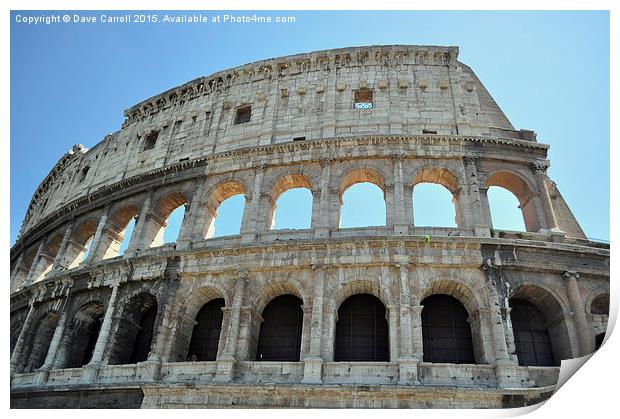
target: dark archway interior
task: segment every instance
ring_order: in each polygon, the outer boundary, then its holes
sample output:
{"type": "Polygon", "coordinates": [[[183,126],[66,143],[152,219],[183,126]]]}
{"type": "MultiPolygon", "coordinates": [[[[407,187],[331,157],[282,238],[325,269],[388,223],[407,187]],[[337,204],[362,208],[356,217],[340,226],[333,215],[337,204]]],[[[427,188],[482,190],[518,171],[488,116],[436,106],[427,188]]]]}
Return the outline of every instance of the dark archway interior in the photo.
{"type": "Polygon", "coordinates": [[[260,327],[259,337],[256,358],[259,361],[283,361],[298,362],[300,358],[301,336],[303,320],[302,300],[295,296],[291,295],[283,295],[273,299],[265,308],[262,313],[263,321],[260,327]]]}
{"type": "Polygon", "coordinates": [[[609,294],[603,294],[596,297],[592,302],[590,311],[592,314],[609,315],[609,294]]]}
{"type": "Polygon", "coordinates": [[[225,304],[224,299],[221,298],[210,301],[201,308],[196,317],[196,325],[194,326],[188,352],[186,359],[190,361],[214,361],[217,356],[220,335],[222,326],[223,314],[222,309],[225,304]]]}
{"type": "Polygon", "coordinates": [[[466,364],[474,364],[475,360],[472,341],[472,334],[468,320],[468,312],[459,300],[447,295],[437,294],[425,298],[422,302],[423,307],[422,314],[423,356],[423,362],[466,364]]]}
{"type": "Polygon", "coordinates": [[[100,302],[86,304],[77,312],[69,328],[65,342],[68,349],[66,357],[64,361],[64,368],[77,368],[89,363],[92,357],[99,334],[104,313],[103,306],[100,302]]]}
{"type": "Polygon", "coordinates": [[[533,304],[523,300],[515,299],[510,299],[511,313],[511,319],[512,323],[517,357],[520,365],[525,366],[550,366],[559,365],[554,358],[547,322],[543,313],[533,304]]]}
{"type": "Polygon", "coordinates": [[[378,298],[369,294],[357,294],[346,299],[341,305],[338,311],[338,320],[336,324],[335,350],[334,357],[335,361],[366,361],[389,362],[389,339],[388,326],[386,318],[386,308],[378,298]]]}
{"type": "Polygon", "coordinates": [[[52,338],[54,334],[59,317],[58,313],[54,311],[45,314],[40,320],[38,325],[35,330],[35,334],[30,339],[30,343],[27,354],[28,359],[25,365],[24,372],[30,372],[41,367],[43,364],[47,355],[52,338]]]}
{"type": "Polygon", "coordinates": [[[142,293],[130,299],[122,314],[118,319],[118,323],[115,335],[113,339],[114,343],[111,349],[109,363],[112,365],[131,364],[145,361],[148,357],[150,350],[153,336],[154,326],[158,311],[157,301],[154,296],[148,293],[142,293]]]}

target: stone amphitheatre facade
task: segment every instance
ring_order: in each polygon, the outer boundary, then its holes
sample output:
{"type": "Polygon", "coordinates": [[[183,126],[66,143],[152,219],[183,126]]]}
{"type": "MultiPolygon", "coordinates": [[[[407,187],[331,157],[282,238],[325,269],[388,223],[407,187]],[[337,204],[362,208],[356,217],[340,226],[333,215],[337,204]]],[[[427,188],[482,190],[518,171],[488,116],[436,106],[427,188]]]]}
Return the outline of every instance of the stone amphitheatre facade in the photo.
{"type": "Polygon", "coordinates": [[[90,149],[77,145],[61,158],[34,193],[17,241],[11,250],[11,398],[13,407],[510,407],[537,403],[552,395],[561,360],[590,354],[600,343],[607,326],[609,298],[609,246],[587,239],[556,186],[546,175],[548,145],[538,143],[535,132],[515,129],[471,69],[457,60],[457,47],[415,46],[374,46],[314,52],[256,62],[194,80],[128,108],[123,126],[90,149]],[[386,211],[384,227],[338,228],[343,194],[351,185],[372,182],[384,192],[386,211]],[[418,226],[413,218],[413,187],[420,183],[437,183],[452,192],[457,228],[418,226]],[[300,230],[271,229],[277,199],[290,188],[308,188],[312,193],[311,228],[300,230]],[[494,185],[507,189],[518,198],[527,232],[500,231],[492,227],[487,190],[494,185]],[[213,238],[213,226],[221,202],[240,193],[246,198],[239,234],[213,238]],[[168,215],[180,205],[186,209],[177,242],[161,244],[168,215]],[[130,220],[136,223],[130,238],[124,235],[130,220]],[[122,240],[130,240],[124,255],[119,251],[122,240]]]}

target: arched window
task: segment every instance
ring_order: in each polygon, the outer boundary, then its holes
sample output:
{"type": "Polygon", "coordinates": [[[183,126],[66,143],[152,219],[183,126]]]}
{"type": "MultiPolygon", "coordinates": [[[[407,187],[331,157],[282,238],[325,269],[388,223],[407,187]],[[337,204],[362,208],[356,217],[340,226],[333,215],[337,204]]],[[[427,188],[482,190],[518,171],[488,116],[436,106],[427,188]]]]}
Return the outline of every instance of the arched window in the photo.
{"type": "Polygon", "coordinates": [[[510,312],[516,349],[516,354],[520,365],[525,366],[549,366],[558,365],[554,358],[546,319],[542,312],[534,305],[526,301],[512,298],[510,301],[511,313],[510,312]]]}
{"type": "Polygon", "coordinates": [[[471,364],[475,363],[470,325],[467,320],[468,314],[464,306],[456,299],[447,295],[437,294],[425,298],[422,302],[423,307],[422,314],[423,362],[466,364],[471,364]]]}
{"type": "Polygon", "coordinates": [[[388,326],[386,318],[386,308],[379,299],[369,294],[357,294],[346,299],[341,305],[338,311],[338,320],[336,324],[335,350],[334,357],[335,361],[366,361],[389,362],[389,339],[388,326]]]}
{"type": "Polygon", "coordinates": [[[495,172],[486,180],[486,186],[488,187],[487,196],[492,218],[493,228],[498,229],[504,229],[522,231],[538,231],[540,227],[535,206],[535,197],[529,184],[522,177],[510,172],[495,172]]]}
{"type": "Polygon", "coordinates": [[[181,205],[171,212],[166,221],[167,225],[164,230],[163,237],[163,244],[171,243],[175,243],[177,241],[185,214],[185,205],[181,205]]]}
{"type": "Polygon", "coordinates": [[[71,235],[71,239],[65,252],[66,254],[66,259],[69,268],[73,268],[85,262],[87,259],[93,246],[93,240],[99,220],[89,219],[78,225],[73,231],[71,235]]]}
{"type": "Polygon", "coordinates": [[[218,298],[207,303],[201,308],[196,317],[196,324],[193,329],[188,352],[186,359],[189,361],[214,361],[217,356],[218,349],[223,317],[222,309],[225,303],[223,298],[218,298]]]}
{"type": "Polygon", "coordinates": [[[457,227],[455,206],[453,203],[453,197],[450,191],[445,187],[439,184],[427,183],[417,183],[414,188],[413,196],[414,224],[418,226],[457,227]]]}
{"type": "Polygon", "coordinates": [[[309,229],[311,225],[312,211],[312,194],[310,190],[306,188],[294,188],[288,190],[281,194],[276,203],[273,217],[271,221],[272,229],[309,229]]]}
{"type": "Polygon", "coordinates": [[[342,203],[339,228],[379,226],[386,226],[386,209],[384,193],[382,189],[373,183],[367,182],[362,182],[353,185],[345,190],[342,196],[342,203]]]}
{"type": "Polygon", "coordinates": [[[158,309],[157,302],[154,296],[148,293],[141,293],[131,298],[124,308],[120,317],[117,318],[117,323],[116,332],[114,335],[114,343],[111,347],[109,358],[109,365],[131,364],[145,361],[150,351],[152,342],[155,321],[158,309]]]}
{"type": "Polygon", "coordinates": [[[515,195],[508,190],[500,187],[493,186],[489,188],[487,193],[492,219],[492,224],[494,229],[514,231],[526,231],[524,221],[519,202],[515,195]]]}
{"type": "Polygon", "coordinates": [[[136,222],[136,218],[134,216],[129,222],[125,228],[122,232],[123,240],[121,241],[118,254],[120,255],[124,255],[129,245],[130,241],[132,237],[136,222]]]}
{"type": "Polygon", "coordinates": [[[147,247],[156,247],[161,246],[167,243],[175,243],[179,235],[185,214],[185,205],[190,203],[187,195],[183,192],[174,192],[166,195],[158,201],[154,208],[144,221],[145,225],[140,232],[145,235],[143,244],[147,247]]]}
{"type": "Polygon", "coordinates": [[[263,322],[260,327],[259,337],[256,358],[257,361],[289,361],[296,362],[300,361],[301,335],[303,319],[302,300],[295,296],[286,294],[275,298],[265,307],[262,314],[263,322]]]}
{"type": "Polygon", "coordinates": [[[242,220],[245,203],[245,196],[241,194],[237,194],[226,199],[221,203],[217,209],[215,219],[213,220],[212,229],[207,236],[207,238],[220,237],[239,234],[242,220]]]}

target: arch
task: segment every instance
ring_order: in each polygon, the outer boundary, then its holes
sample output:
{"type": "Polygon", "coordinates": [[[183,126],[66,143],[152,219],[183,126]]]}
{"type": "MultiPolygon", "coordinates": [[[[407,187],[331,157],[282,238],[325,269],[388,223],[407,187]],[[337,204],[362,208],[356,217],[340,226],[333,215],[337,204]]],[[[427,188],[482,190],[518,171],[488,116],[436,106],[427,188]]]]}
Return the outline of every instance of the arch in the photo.
{"type": "MultiPolygon", "coordinates": [[[[387,225],[387,208],[386,195],[385,176],[376,168],[364,166],[355,168],[349,171],[343,176],[339,186],[339,204],[337,218],[339,226],[352,227],[363,227],[371,225],[387,225]],[[380,189],[383,196],[382,208],[378,207],[375,211],[380,211],[384,214],[381,221],[357,222],[352,223],[348,222],[343,223],[343,211],[348,212],[345,206],[345,192],[353,193],[356,191],[349,191],[350,188],[359,184],[370,184],[380,189]]],[[[367,203],[372,204],[374,197],[369,197],[367,203]]],[[[371,195],[373,187],[368,191],[364,193],[371,195]]],[[[359,210],[354,213],[359,214],[359,210]]],[[[373,207],[366,207],[368,209],[373,207]]]]}
{"type": "MultiPolygon", "coordinates": [[[[297,189],[303,189],[308,191],[312,194],[313,186],[309,178],[300,173],[282,175],[275,181],[269,195],[270,197],[270,209],[267,215],[268,225],[269,229],[274,229],[275,223],[278,200],[288,192],[297,189]]],[[[310,228],[312,213],[312,195],[310,197],[310,207],[303,205],[299,202],[296,208],[300,217],[304,215],[308,225],[306,228],[310,228]]]]}
{"type": "Polygon", "coordinates": [[[190,200],[188,194],[182,191],[177,191],[168,193],[158,200],[154,206],[146,221],[147,226],[144,227],[145,236],[145,240],[148,246],[146,247],[157,247],[169,242],[176,242],[177,237],[172,237],[167,240],[164,237],[169,226],[168,222],[175,211],[184,212],[180,215],[181,219],[179,222],[178,231],[180,231],[185,209],[185,205],[189,204],[190,200]]]}
{"type": "Polygon", "coordinates": [[[87,364],[91,360],[99,334],[104,314],[104,306],[100,301],[94,300],[83,304],[75,313],[69,326],[65,332],[62,340],[57,359],[54,363],[56,368],[77,368],[87,364]]]}
{"type": "Polygon", "coordinates": [[[486,188],[496,186],[505,189],[512,193],[518,199],[526,230],[527,231],[538,231],[540,227],[534,200],[536,189],[530,182],[519,173],[511,171],[493,171],[488,177],[485,183],[486,188]]]}
{"type": "Polygon", "coordinates": [[[330,308],[330,311],[336,311],[346,299],[354,295],[361,294],[369,294],[379,299],[383,305],[387,307],[393,299],[389,291],[382,288],[378,281],[367,279],[355,279],[342,285],[337,292],[330,308]]]}
{"type": "Polygon", "coordinates": [[[108,363],[112,365],[131,364],[145,361],[149,354],[153,338],[154,327],[158,312],[157,298],[148,292],[140,292],[130,297],[127,302],[121,305],[123,309],[120,316],[117,319],[116,329],[110,351],[108,363]]]}
{"type": "Polygon", "coordinates": [[[101,258],[106,259],[116,257],[122,254],[122,248],[126,247],[127,243],[131,238],[128,234],[128,228],[131,222],[137,218],[140,212],[140,208],[137,204],[129,203],[117,208],[108,219],[107,227],[105,232],[101,238],[102,242],[100,251],[102,252],[101,258]]]}
{"type": "Polygon", "coordinates": [[[444,187],[454,196],[457,194],[460,188],[460,183],[457,176],[451,170],[441,167],[424,167],[416,172],[411,185],[414,187],[420,183],[431,183],[440,185],[444,187]]]}
{"type": "Polygon", "coordinates": [[[204,284],[195,289],[191,287],[184,292],[177,293],[177,304],[183,307],[178,316],[178,321],[174,337],[171,342],[170,361],[185,361],[191,358],[190,349],[190,345],[200,310],[207,304],[212,301],[220,299],[224,302],[224,306],[229,300],[228,295],[224,289],[216,283],[204,284]]]}
{"type": "MultiPolygon", "coordinates": [[[[216,228],[215,224],[218,216],[218,210],[223,202],[237,195],[243,195],[245,201],[248,189],[242,181],[235,179],[229,179],[220,182],[213,187],[207,195],[206,206],[206,220],[202,234],[203,238],[213,238],[216,234],[216,228]]],[[[239,220],[239,225],[241,224],[241,220],[239,220]]]]}
{"type": "Polygon", "coordinates": [[[335,335],[334,356],[334,361],[357,362],[369,361],[374,362],[390,362],[389,341],[389,330],[386,315],[386,307],[378,298],[370,294],[355,294],[343,301],[338,310],[338,319],[336,323],[335,335]]]}
{"type": "Polygon", "coordinates": [[[566,322],[565,313],[568,311],[561,299],[555,295],[553,291],[540,284],[524,284],[515,288],[513,292],[510,296],[509,302],[515,300],[521,300],[531,304],[542,313],[546,324],[554,362],[559,364],[562,359],[569,359],[573,357],[573,352],[566,322]]]}
{"type": "Polygon", "coordinates": [[[193,328],[186,359],[192,361],[213,361],[217,358],[223,319],[223,314],[222,309],[225,304],[224,298],[217,298],[211,300],[202,306],[195,317],[195,324],[193,328]]]}
{"type": "Polygon", "coordinates": [[[51,341],[55,331],[59,318],[59,313],[53,310],[45,313],[40,317],[36,325],[30,332],[30,336],[27,338],[28,342],[24,352],[27,356],[23,371],[26,372],[31,372],[41,367],[43,364],[47,355],[51,341]]]}
{"type": "Polygon", "coordinates": [[[469,315],[464,305],[458,299],[446,294],[434,294],[425,298],[422,302],[423,308],[421,313],[423,346],[423,362],[466,364],[475,364],[475,359],[473,346],[472,331],[468,319],[469,315]]]}
{"type": "Polygon", "coordinates": [[[54,261],[60,250],[63,239],[63,235],[56,231],[46,242],[44,246],[43,251],[37,265],[32,268],[36,270],[33,275],[32,281],[36,282],[44,278],[52,269],[54,261]]]}
{"type": "Polygon", "coordinates": [[[71,240],[65,252],[68,265],[69,268],[73,268],[86,261],[92,245],[92,240],[96,232],[99,220],[93,218],[89,218],[81,221],[79,224],[75,226],[71,234],[71,240]]]}
{"type": "Polygon", "coordinates": [[[385,193],[386,188],[385,185],[385,177],[378,169],[368,166],[358,167],[350,170],[344,174],[339,186],[339,195],[342,204],[342,196],[346,190],[355,184],[360,183],[371,183],[380,188],[385,193]]]}
{"type": "Polygon", "coordinates": [[[465,308],[469,316],[471,316],[477,312],[479,308],[483,306],[474,293],[469,285],[461,281],[446,279],[433,281],[421,292],[419,300],[421,301],[430,296],[440,294],[448,295],[458,300],[465,308]]]}
{"type": "Polygon", "coordinates": [[[603,345],[605,336],[607,334],[604,332],[596,335],[595,336],[595,351],[599,349],[603,345]]]}
{"type": "Polygon", "coordinates": [[[536,306],[528,301],[512,298],[509,303],[511,308],[510,313],[515,345],[515,350],[519,364],[523,366],[554,366],[560,364],[554,358],[548,329],[548,325],[544,315],[536,306]]]}
{"type": "Polygon", "coordinates": [[[269,281],[256,295],[254,303],[257,312],[262,312],[268,303],[279,296],[284,295],[292,295],[298,298],[302,301],[302,304],[307,303],[309,299],[305,292],[302,293],[303,288],[299,282],[291,278],[284,280],[269,281]]]}
{"type": "Polygon", "coordinates": [[[263,320],[260,326],[256,355],[256,361],[281,361],[296,362],[300,361],[301,343],[303,320],[302,299],[296,296],[289,294],[285,294],[274,298],[267,304],[262,312],[262,316],[263,320]]]}

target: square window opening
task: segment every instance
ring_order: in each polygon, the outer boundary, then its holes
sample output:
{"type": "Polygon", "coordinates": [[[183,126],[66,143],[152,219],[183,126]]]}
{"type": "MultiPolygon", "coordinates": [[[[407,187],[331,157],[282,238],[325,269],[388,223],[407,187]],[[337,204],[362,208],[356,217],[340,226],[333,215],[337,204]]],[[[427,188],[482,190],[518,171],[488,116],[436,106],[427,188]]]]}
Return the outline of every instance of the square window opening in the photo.
{"type": "Polygon", "coordinates": [[[147,135],[145,139],[144,150],[149,150],[154,148],[158,139],[159,131],[153,131],[147,135]]]}
{"type": "Polygon", "coordinates": [[[233,123],[237,124],[246,123],[250,121],[251,117],[251,106],[247,105],[249,106],[244,106],[237,108],[235,118],[235,122],[233,123]]]}
{"type": "Polygon", "coordinates": [[[355,91],[354,92],[354,102],[353,109],[373,109],[373,91],[369,89],[360,89],[355,91]]]}

